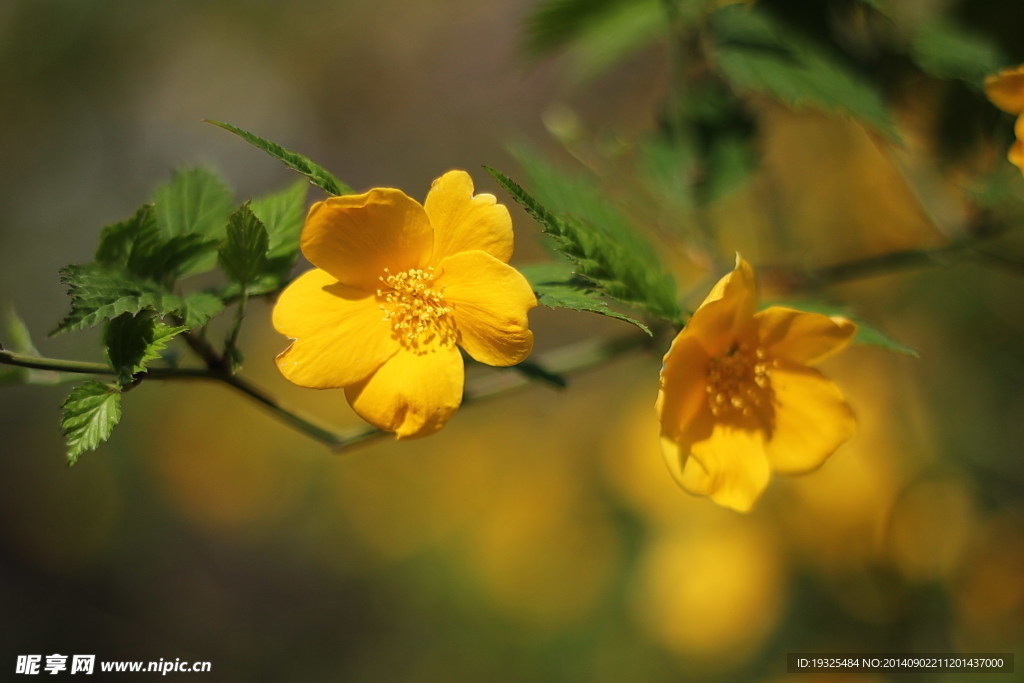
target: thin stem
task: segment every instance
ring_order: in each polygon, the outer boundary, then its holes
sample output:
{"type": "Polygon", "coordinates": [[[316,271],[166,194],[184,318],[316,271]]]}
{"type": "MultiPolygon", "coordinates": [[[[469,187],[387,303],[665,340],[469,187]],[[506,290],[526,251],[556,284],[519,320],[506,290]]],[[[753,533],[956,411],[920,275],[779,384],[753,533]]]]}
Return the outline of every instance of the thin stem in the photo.
{"type": "Polygon", "coordinates": [[[247,289],[243,284],[240,298],[237,304],[236,313],[236,317],[231,331],[226,341],[223,356],[221,361],[223,365],[234,370],[236,367],[235,358],[237,355],[237,342],[245,315],[245,308],[248,298],[248,293],[247,289]]]}
{"type": "MultiPolygon", "coordinates": [[[[245,379],[215,368],[150,368],[141,377],[147,379],[173,380],[192,379],[219,381],[246,395],[269,410],[280,421],[337,451],[348,450],[356,446],[369,443],[389,434],[373,427],[359,427],[339,432],[327,429],[283,406],[272,397],[245,379]]],[[[533,363],[547,374],[561,376],[596,367],[622,353],[649,345],[652,341],[646,335],[636,334],[625,337],[603,341],[588,340],[556,349],[543,354],[533,363]]],[[[97,375],[115,375],[117,370],[105,364],[36,357],[0,349],[0,364],[38,369],[97,375]]],[[[492,373],[475,381],[465,392],[463,402],[467,404],[500,395],[527,386],[533,382],[524,374],[492,373]]],[[[196,344],[202,349],[205,345],[197,338],[196,344]]]]}
{"type": "Polygon", "coordinates": [[[339,450],[349,445],[359,435],[350,435],[338,434],[314,423],[291,410],[284,408],[274,399],[241,377],[233,375],[221,375],[216,378],[236,389],[267,408],[281,421],[334,449],[339,450]]]}
{"type": "MultiPolygon", "coordinates": [[[[213,368],[157,368],[149,368],[141,377],[149,379],[170,380],[194,379],[220,381],[245,394],[267,408],[280,420],[324,444],[337,449],[343,448],[351,441],[362,438],[360,434],[337,434],[282,406],[273,398],[246,380],[213,368]]],[[[105,364],[29,356],[0,348],[0,364],[45,370],[94,375],[117,375],[117,370],[105,364]]]]}
{"type": "Polygon", "coordinates": [[[117,374],[113,368],[105,364],[45,358],[26,355],[0,348],[0,364],[3,364],[33,369],[58,371],[85,374],[117,374]]]}
{"type": "Polygon", "coordinates": [[[864,278],[891,274],[896,271],[914,268],[949,264],[953,257],[966,255],[985,260],[997,265],[1012,269],[1017,263],[989,253],[974,251],[979,245],[1000,235],[1005,230],[982,224],[966,237],[938,247],[921,249],[910,249],[845,261],[823,267],[811,269],[789,266],[770,266],[761,268],[758,273],[763,279],[783,288],[792,290],[813,289],[864,278]]]}
{"type": "Polygon", "coordinates": [[[193,331],[186,331],[181,336],[189,347],[207,366],[212,371],[216,371],[220,372],[224,370],[223,358],[209,342],[204,336],[195,334],[193,331]]]}

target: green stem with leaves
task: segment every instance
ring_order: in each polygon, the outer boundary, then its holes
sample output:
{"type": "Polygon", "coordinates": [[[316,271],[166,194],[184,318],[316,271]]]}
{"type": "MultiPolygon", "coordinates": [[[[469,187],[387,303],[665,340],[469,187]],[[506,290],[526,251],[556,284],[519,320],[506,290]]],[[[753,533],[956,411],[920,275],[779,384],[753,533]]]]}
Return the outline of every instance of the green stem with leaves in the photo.
{"type": "MultiPolygon", "coordinates": [[[[338,452],[376,440],[388,433],[369,426],[340,431],[328,429],[284,406],[271,396],[242,377],[231,374],[220,366],[220,357],[205,340],[193,335],[185,338],[201,357],[214,361],[216,365],[203,368],[152,367],[140,376],[139,380],[212,380],[225,384],[267,408],[275,418],[338,452]]],[[[645,335],[636,334],[614,339],[599,341],[590,340],[570,345],[542,354],[540,359],[527,365],[518,374],[494,373],[477,381],[465,390],[464,403],[491,398],[528,385],[537,377],[543,377],[548,384],[560,384],[555,378],[596,367],[625,352],[651,344],[651,339],[645,335]]],[[[116,375],[117,371],[107,364],[31,356],[0,348],[0,364],[42,370],[92,375],[116,375]]]]}
{"type": "MultiPolygon", "coordinates": [[[[313,438],[333,448],[343,448],[353,437],[349,435],[337,434],[300,415],[293,410],[284,407],[270,396],[243,378],[231,375],[218,368],[167,368],[155,367],[147,369],[138,379],[171,380],[210,380],[222,382],[267,407],[277,418],[313,438]]],[[[31,356],[0,349],[0,364],[41,370],[92,375],[118,375],[117,370],[106,364],[31,356]]]]}

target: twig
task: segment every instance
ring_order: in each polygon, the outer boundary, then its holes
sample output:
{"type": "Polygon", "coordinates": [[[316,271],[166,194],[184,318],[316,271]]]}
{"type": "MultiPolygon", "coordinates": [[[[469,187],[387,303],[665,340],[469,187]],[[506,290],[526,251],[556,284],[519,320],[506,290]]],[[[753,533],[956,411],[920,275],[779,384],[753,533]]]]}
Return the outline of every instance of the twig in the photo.
{"type": "MultiPolygon", "coordinates": [[[[342,448],[352,439],[352,435],[339,435],[317,424],[310,419],[282,406],[273,398],[247,381],[215,368],[170,368],[154,367],[139,375],[139,379],[178,380],[209,380],[223,382],[268,408],[277,418],[313,438],[333,448],[342,448]]],[[[0,364],[45,370],[95,375],[117,375],[117,370],[105,364],[30,356],[0,349],[0,364]]]]}
{"type": "Polygon", "coordinates": [[[900,270],[938,265],[945,265],[951,262],[953,257],[970,256],[1010,269],[1023,270],[1024,265],[1003,257],[974,250],[980,245],[1002,234],[1005,230],[982,224],[969,232],[968,236],[938,247],[898,251],[841,262],[827,266],[810,269],[793,266],[762,266],[759,270],[759,278],[777,287],[790,290],[814,289],[868,277],[887,275],[900,270]]]}
{"type": "MultiPolygon", "coordinates": [[[[221,382],[242,393],[266,408],[280,421],[339,452],[377,440],[388,433],[373,427],[359,427],[339,432],[328,429],[282,405],[265,392],[240,376],[232,375],[221,366],[201,368],[154,367],[139,376],[140,379],[168,380],[208,380],[221,382]]],[[[560,376],[599,366],[608,360],[625,352],[652,344],[649,337],[639,334],[610,340],[600,341],[588,340],[543,353],[538,360],[530,362],[550,376],[560,376]]],[[[29,356],[0,348],[0,364],[37,369],[96,375],[116,375],[117,371],[107,364],[29,356]]],[[[463,402],[469,403],[493,397],[532,384],[531,379],[524,374],[493,373],[472,383],[465,391],[463,402]]],[[[193,336],[189,344],[200,355],[219,362],[220,358],[204,340],[193,336]]]]}

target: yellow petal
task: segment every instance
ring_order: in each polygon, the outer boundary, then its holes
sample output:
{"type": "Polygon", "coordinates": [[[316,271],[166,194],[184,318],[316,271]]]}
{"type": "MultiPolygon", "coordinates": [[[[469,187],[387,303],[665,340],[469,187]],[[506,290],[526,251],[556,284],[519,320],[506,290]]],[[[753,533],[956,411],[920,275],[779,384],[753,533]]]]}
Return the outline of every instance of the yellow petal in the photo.
{"type": "Polygon", "coordinates": [[[301,238],[302,252],[311,263],[328,272],[343,284],[375,292],[385,268],[392,273],[427,266],[432,248],[432,230],[423,207],[398,189],[378,188],[363,194],[333,197],[313,205],[308,214],[301,238]]]}
{"type": "Polygon", "coordinates": [[[1016,119],[1015,128],[1016,141],[1010,148],[1008,155],[1008,160],[1024,172],[1024,113],[1016,119]]]}
{"type": "Polygon", "coordinates": [[[771,372],[771,383],[776,403],[774,428],[766,446],[769,460],[774,470],[785,473],[803,473],[817,468],[845,441],[855,433],[856,423],[851,410],[837,387],[814,369],[785,363],[771,372]]]}
{"type": "MultiPolygon", "coordinates": [[[[662,435],[677,440],[689,433],[691,425],[702,409],[707,411],[706,376],[709,357],[699,342],[684,329],[675,339],[664,357],[656,409],[660,419],[662,435]]],[[[688,437],[689,442],[697,437],[688,437]]]]}
{"type": "Polygon", "coordinates": [[[282,292],[273,311],[273,324],[277,331],[295,340],[276,360],[279,369],[286,378],[298,385],[315,388],[337,388],[346,386],[365,378],[397,352],[398,344],[394,339],[374,296],[338,283],[330,274],[317,268],[300,276],[282,292]]]}
{"type": "Polygon", "coordinates": [[[682,445],[668,439],[662,438],[662,449],[673,475],[684,489],[698,495],[707,495],[718,504],[743,512],[751,509],[768,484],[771,474],[764,447],[763,434],[757,430],[741,428],[733,424],[712,421],[707,410],[710,432],[708,437],[693,444],[687,457],[683,455],[682,445]]]}
{"type": "Polygon", "coordinates": [[[717,355],[724,352],[737,341],[746,339],[754,335],[753,318],[756,306],[756,284],[753,270],[747,262],[738,255],[734,270],[722,278],[715,286],[687,323],[686,329],[697,338],[710,354],[717,355]]]}
{"type": "Polygon", "coordinates": [[[1001,71],[997,74],[989,76],[985,79],[984,85],[987,96],[994,105],[1007,113],[1018,114],[1024,113],[1024,66],[1019,66],[1001,71]]]}
{"type": "Polygon", "coordinates": [[[496,198],[489,194],[473,195],[474,188],[472,180],[465,171],[455,170],[446,173],[434,181],[423,205],[434,231],[434,250],[432,262],[436,264],[446,257],[463,251],[480,250],[493,256],[503,263],[507,263],[513,252],[513,232],[511,218],[505,206],[496,203],[496,198]]]}
{"type": "Polygon", "coordinates": [[[346,396],[353,409],[365,420],[385,431],[395,432],[398,439],[427,436],[441,429],[457,410],[462,400],[464,373],[462,357],[456,346],[438,347],[423,354],[403,349],[389,359],[372,375],[364,381],[346,388],[346,396]]]}
{"type": "Polygon", "coordinates": [[[528,357],[533,345],[533,333],[529,330],[527,311],[537,305],[537,300],[528,282],[516,269],[481,251],[466,251],[448,257],[439,264],[440,275],[436,281],[438,287],[443,287],[445,299],[452,308],[459,336],[459,344],[476,360],[493,366],[506,366],[518,363],[528,357]]]}
{"type": "Polygon", "coordinates": [[[754,316],[758,331],[759,345],[770,358],[780,358],[802,364],[816,362],[843,349],[851,340],[857,329],[855,324],[845,318],[833,317],[781,307],[769,307],[754,316]]]}

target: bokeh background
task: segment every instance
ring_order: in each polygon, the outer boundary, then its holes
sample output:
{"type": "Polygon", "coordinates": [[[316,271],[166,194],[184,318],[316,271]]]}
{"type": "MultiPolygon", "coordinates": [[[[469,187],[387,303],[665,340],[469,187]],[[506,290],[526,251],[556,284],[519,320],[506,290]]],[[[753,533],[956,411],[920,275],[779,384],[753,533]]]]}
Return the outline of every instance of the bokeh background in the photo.
{"type": "MultiPolygon", "coordinates": [[[[839,300],[921,354],[919,359],[858,346],[826,364],[859,416],[859,434],[812,476],[776,480],[754,512],[741,516],[678,490],[661,461],[653,406],[663,344],[573,378],[565,392],[539,386],[465,408],[440,435],[412,443],[381,442],[338,456],[275,422],[245,399],[217,386],[147,382],[126,397],[124,418],[108,444],[66,469],[57,419],[66,387],[0,386],[0,671],[20,654],[95,653],[100,659],[209,660],[212,680],[777,681],[785,678],[786,652],[1020,652],[1024,637],[1024,358],[1020,271],[953,259],[933,267],[880,273],[815,294],[839,300]]],[[[288,169],[202,119],[227,120],[308,155],[354,187],[395,186],[422,198],[432,179],[449,168],[467,168],[483,190],[501,195],[480,165],[519,172],[507,145],[527,143],[560,163],[577,163],[555,139],[579,125],[626,145],[632,134],[653,129],[672,69],[664,44],[654,39],[595,74],[573,53],[532,60],[522,50],[529,0],[304,0],[288,4],[258,0],[4,0],[0,10],[0,305],[16,307],[45,356],[100,360],[95,333],[46,338],[68,306],[57,269],[89,259],[102,226],[125,218],[182,165],[209,164],[223,172],[241,200],[290,183],[288,169]]],[[[941,245],[953,237],[967,210],[949,186],[963,167],[939,167],[930,127],[950,92],[987,107],[978,93],[943,90],[925,82],[906,85],[896,115],[906,146],[893,154],[855,122],[759,101],[761,170],[756,178],[707,209],[718,264],[739,250],[756,264],[820,265],[894,250],[941,245]],[[904,182],[910,168],[930,179],[924,199],[904,182]]],[[[256,303],[244,329],[245,374],[284,400],[338,425],[357,424],[339,392],[304,392],[278,378],[271,359],[285,343],[269,326],[269,305],[256,303]]],[[[907,2],[908,21],[931,17],[971,22],[1021,60],[1012,43],[1024,17],[1017,1],[976,3],[907,2]]],[[[530,314],[541,351],[593,336],[628,334],[624,324],[578,313],[540,310],[530,314]]],[[[691,306],[720,270],[678,248],[670,257],[691,306]]],[[[993,108],[975,157],[1000,163],[1013,121],[993,108]]],[[[529,219],[515,207],[518,265],[547,258],[529,219]]],[[[804,677],[805,681],[883,681],[885,676],[804,677]]],[[[972,680],[952,673],[920,680],[972,680]]]]}

